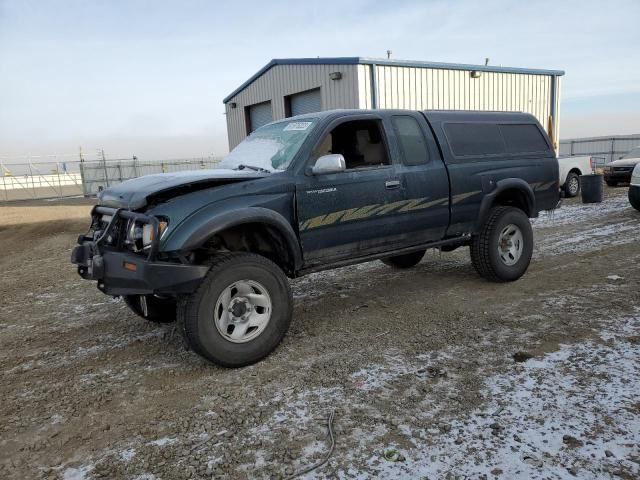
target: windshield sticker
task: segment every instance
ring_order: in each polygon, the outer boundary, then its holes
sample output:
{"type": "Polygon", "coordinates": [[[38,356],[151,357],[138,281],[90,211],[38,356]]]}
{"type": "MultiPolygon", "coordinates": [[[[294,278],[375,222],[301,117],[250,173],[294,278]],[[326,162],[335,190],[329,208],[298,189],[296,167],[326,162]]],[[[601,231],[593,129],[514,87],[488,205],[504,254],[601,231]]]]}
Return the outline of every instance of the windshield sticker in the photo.
{"type": "Polygon", "coordinates": [[[294,122],[287,124],[283,130],[285,131],[289,131],[294,130],[303,131],[307,129],[312,123],[313,122],[294,122]]]}

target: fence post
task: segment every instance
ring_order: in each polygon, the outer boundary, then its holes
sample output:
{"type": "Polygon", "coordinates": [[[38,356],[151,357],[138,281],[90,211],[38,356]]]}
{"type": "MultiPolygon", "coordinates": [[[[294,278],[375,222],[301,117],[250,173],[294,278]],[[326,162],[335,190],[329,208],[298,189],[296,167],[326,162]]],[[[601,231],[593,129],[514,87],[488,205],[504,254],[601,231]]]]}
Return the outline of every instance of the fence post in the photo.
{"type": "Polygon", "coordinates": [[[103,170],[104,170],[106,186],[109,187],[110,185],[109,183],[108,172],[106,164],[106,159],[103,148],[101,151],[101,154],[103,162],[103,170]]]}
{"type": "Polygon", "coordinates": [[[615,146],[615,139],[613,138],[611,138],[611,147],[610,158],[610,162],[614,160],[614,155],[615,149],[614,144],[615,146]]]}
{"type": "Polygon", "coordinates": [[[137,164],[137,158],[134,154],[132,158],[133,164],[133,170],[134,178],[136,178],[138,177],[137,164]]]}
{"type": "Polygon", "coordinates": [[[63,189],[60,171],[60,166],[58,162],[56,160],[56,172],[58,180],[59,188],[59,197],[62,198],[63,196],[63,189]]]}
{"type": "MultiPolygon", "coordinates": [[[[31,160],[29,160],[29,167],[30,177],[32,181],[33,199],[36,199],[37,197],[35,185],[35,181],[34,179],[32,165],[31,160]]],[[[28,181],[27,184],[28,186],[28,181]]]]}
{"type": "Polygon", "coordinates": [[[5,194],[5,200],[7,201],[9,200],[8,195],[8,191],[6,187],[6,177],[5,170],[6,170],[2,162],[0,162],[0,174],[2,174],[3,183],[3,187],[5,194]]]}

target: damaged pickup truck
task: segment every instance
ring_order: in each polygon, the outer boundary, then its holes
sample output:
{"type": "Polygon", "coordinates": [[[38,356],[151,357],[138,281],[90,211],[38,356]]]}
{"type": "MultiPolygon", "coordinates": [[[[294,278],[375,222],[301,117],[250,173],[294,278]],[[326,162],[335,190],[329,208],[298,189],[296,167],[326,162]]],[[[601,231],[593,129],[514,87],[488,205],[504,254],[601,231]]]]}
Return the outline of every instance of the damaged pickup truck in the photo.
{"type": "Polygon", "coordinates": [[[220,169],[152,175],[130,180],[101,192],[88,234],[81,235],[71,257],[81,277],[97,281],[98,288],[107,295],[121,296],[135,313],[153,322],[177,321],[188,346],[206,359],[229,368],[255,363],[276,348],[287,331],[292,315],[292,296],[288,280],[311,272],[379,259],[392,268],[406,269],[418,264],[429,247],[449,251],[469,245],[471,261],[479,275],[493,282],[517,281],[529,267],[534,241],[529,219],[559,203],[558,162],[545,132],[532,115],[518,113],[382,110],[343,110],[309,114],[274,122],[256,130],[221,162],[220,169]]]}

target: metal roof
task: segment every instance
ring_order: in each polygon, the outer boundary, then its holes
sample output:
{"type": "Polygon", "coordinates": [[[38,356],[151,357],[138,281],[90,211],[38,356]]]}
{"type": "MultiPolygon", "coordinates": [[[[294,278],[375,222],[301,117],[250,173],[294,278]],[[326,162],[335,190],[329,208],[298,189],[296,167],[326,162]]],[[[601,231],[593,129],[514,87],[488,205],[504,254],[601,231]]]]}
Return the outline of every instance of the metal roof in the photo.
{"type": "Polygon", "coordinates": [[[531,74],[539,75],[562,76],[566,73],[562,70],[553,70],[495,66],[420,61],[388,59],[364,57],[319,57],[317,58],[295,58],[273,59],[230,94],[224,98],[223,103],[226,103],[265,73],[273,67],[278,65],[355,65],[360,64],[440,69],[508,73],[531,74]]]}

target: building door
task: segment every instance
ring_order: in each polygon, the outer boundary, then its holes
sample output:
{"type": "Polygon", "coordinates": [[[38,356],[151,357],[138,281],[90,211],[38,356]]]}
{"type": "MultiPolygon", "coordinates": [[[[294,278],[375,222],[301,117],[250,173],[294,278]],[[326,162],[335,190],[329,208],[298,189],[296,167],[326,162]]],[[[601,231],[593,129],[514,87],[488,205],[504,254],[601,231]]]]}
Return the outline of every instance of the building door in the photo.
{"type": "Polygon", "coordinates": [[[309,113],[318,112],[322,110],[321,105],[321,94],[320,87],[316,89],[310,90],[292,95],[287,97],[289,105],[289,116],[294,116],[309,113]]]}
{"type": "Polygon", "coordinates": [[[248,120],[247,125],[247,134],[249,134],[262,126],[267,124],[273,121],[271,101],[260,103],[246,107],[248,120]]]}

